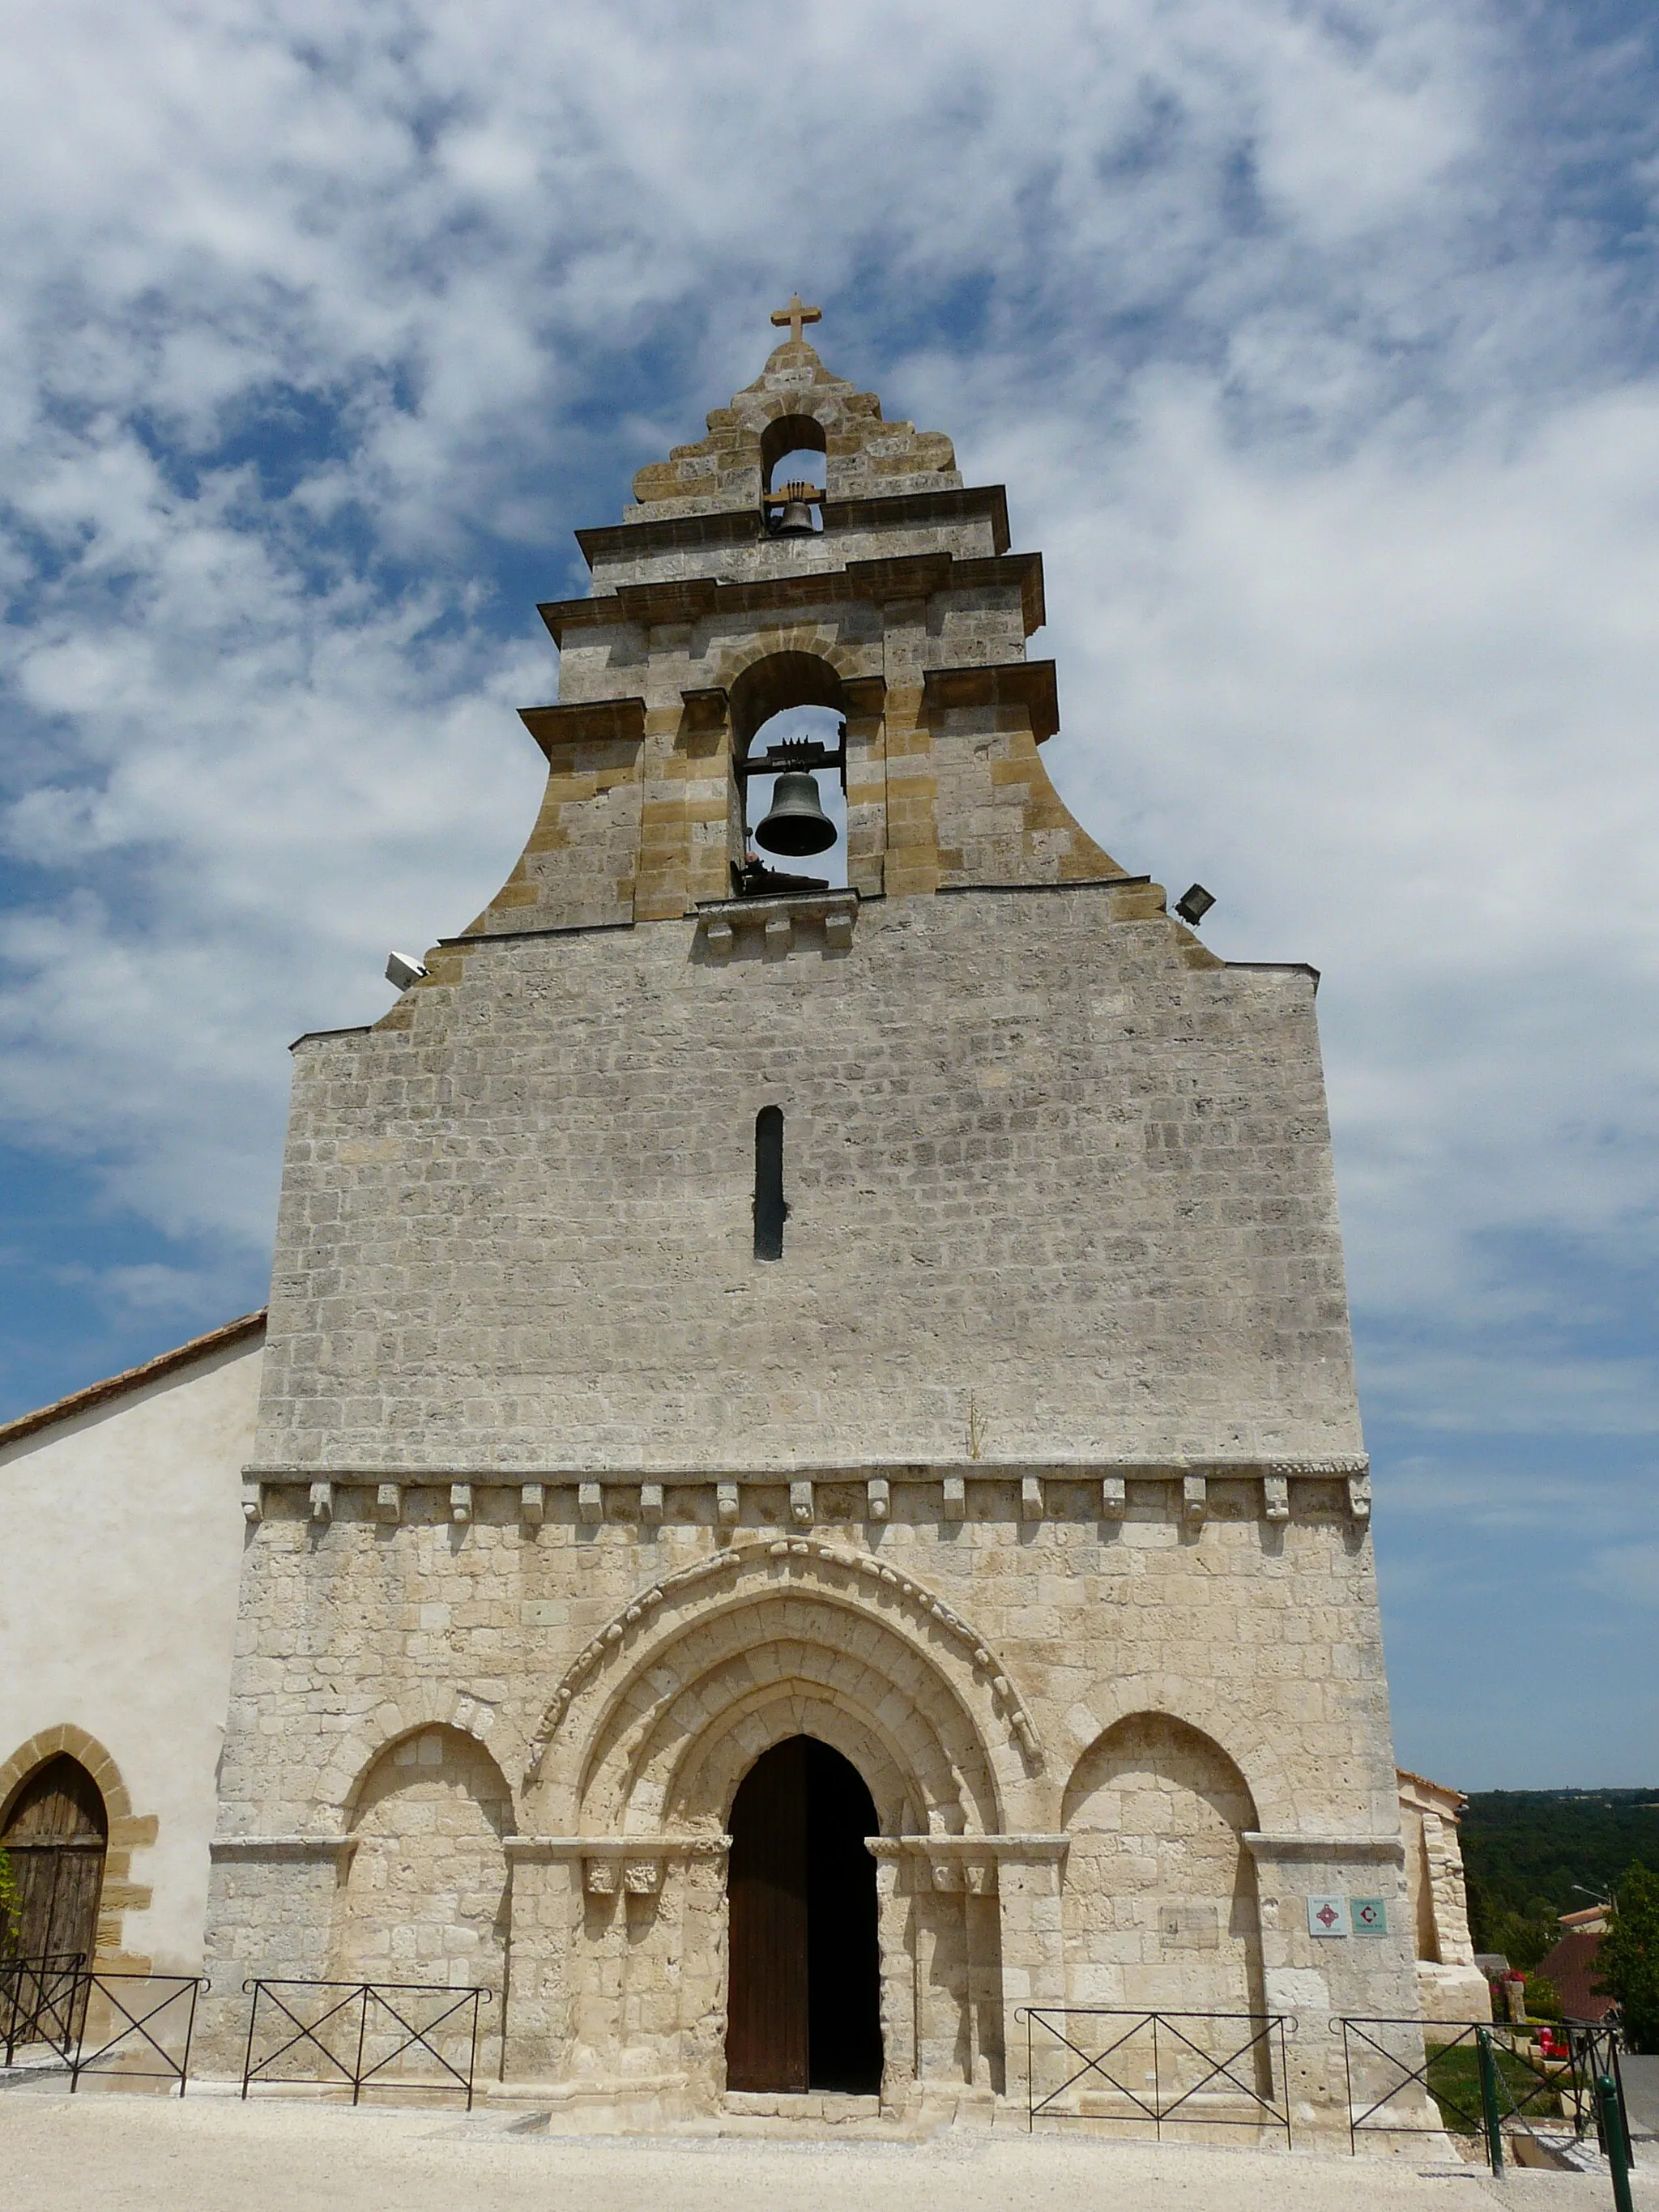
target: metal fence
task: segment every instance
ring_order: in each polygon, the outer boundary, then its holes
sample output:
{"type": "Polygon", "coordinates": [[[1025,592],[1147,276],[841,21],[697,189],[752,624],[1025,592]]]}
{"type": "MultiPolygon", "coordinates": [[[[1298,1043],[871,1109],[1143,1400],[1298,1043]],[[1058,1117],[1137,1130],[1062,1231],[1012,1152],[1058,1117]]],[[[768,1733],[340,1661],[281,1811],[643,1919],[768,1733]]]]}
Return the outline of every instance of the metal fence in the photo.
{"type": "Polygon", "coordinates": [[[4,2064],[9,2069],[18,2049],[45,2044],[58,2052],[66,2063],[76,2037],[78,2022],[75,2001],[78,1980],[85,1964],[84,1953],[58,1953],[16,1957],[0,1961],[0,2033],[5,2045],[4,2064]]]}
{"type": "Polygon", "coordinates": [[[1516,2030],[1486,2022],[1443,2023],[1407,2018],[1342,2017],[1329,2024],[1342,2037],[1351,2149],[1357,2150],[1359,2136],[1453,2134],[1477,2138],[1493,2172],[1503,2171],[1504,2136],[1523,2133],[1542,2142],[1569,2131],[1578,2140],[1603,2128],[1595,2090],[1598,2076],[1611,2075],[1620,2125],[1628,2137],[1615,2038],[1610,2030],[1567,2023],[1568,2055],[1546,2058],[1516,2030]]]}
{"type": "Polygon", "coordinates": [[[206,1977],[82,1972],[77,1975],[74,2000],[77,2013],[73,2053],[67,2052],[73,2094],[84,2075],[107,2075],[121,2079],[176,2081],[180,2097],[185,2093],[198,1999],[210,1986],[206,1977]]]}
{"type": "Polygon", "coordinates": [[[483,1987],[256,1978],[242,1985],[252,1998],[241,2089],[245,2100],[252,2082],[320,2082],[351,2087],[354,2106],[368,2087],[465,2094],[469,2112],[472,2108],[481,2004],[493,2000],[493,1991],[483,1987]],[[263,2013],[264,2036],[275,2045],[257,2057],[263,2013]],[[402,2073],[388,2071],[405,2061],[402,2073]]]}
{"type": "Polygon", "coordinates": [[[1158,2140],[1170,2125],[1271,2129],[1291,2138],[1285,2039],[1297,2024],[1286,2014],[1151,2012],[1083,2008],[1030,2008],[1018,2012],[1027,2028],[1028,2130],[1038,2118],[1080,2119],[1150,2127],[1158,2140]]]}

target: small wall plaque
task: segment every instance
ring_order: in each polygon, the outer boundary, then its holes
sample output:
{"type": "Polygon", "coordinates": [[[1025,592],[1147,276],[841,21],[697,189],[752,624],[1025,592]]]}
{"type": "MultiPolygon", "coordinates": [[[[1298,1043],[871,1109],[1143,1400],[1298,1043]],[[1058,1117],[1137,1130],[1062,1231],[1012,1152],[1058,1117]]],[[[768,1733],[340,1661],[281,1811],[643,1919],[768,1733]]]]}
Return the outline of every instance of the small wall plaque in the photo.
{"type": "Polygon", "coordinates": [[[1310,1936],[1322,1938],[1346,1937],[1350,1931],[1348,1901],[1344,1896],[1310,1895],[1307,1900],[1308,1929],[1310,1936]]]}
{"type": "Polygon", "coordinates": [[[1382,1899],[1353,1897],[1349,1899],[1352,1929],[1354,1936],[1385,1936],[1388,1931],[1386,1901],[1382,1899]]]}

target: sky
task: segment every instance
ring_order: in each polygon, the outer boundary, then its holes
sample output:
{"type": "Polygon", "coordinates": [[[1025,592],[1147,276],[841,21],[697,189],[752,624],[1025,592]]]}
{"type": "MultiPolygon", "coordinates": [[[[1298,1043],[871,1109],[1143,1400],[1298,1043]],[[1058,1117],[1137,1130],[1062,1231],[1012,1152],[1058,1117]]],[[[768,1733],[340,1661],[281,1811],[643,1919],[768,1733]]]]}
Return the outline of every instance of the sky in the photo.
{"type": "Polygon", "coordinates": [[[1659,1364],[1653,1340],[1659,1206],[1659,362],[1655,302],[1659,39],[1651,9],[1580,0],[1164,0],[569,5],[569,0],[155,0],[146,9],[59,0],[9,12],[0,122],[0,1418],[42,1402],[264,1302],[293,1036],[385,1011],[384,957],[463,927],[517,857],[544,770],[513,709],[556,697],[556,660],[532,603],[586,588],[574,528],[619,518],[629,480],[758,372],[792,289],[823,307],[823,356],[902,417],[951,434],[968,481],[1006,483],[1016,546],[1042,549],[1064,726],[1046,753],[1067,802],[1122,866],[1218,896],[1204,935],[1224,956],[1316,964],[1401,1762],[1467,1789],[1659,1781],[1659,1364]]]}

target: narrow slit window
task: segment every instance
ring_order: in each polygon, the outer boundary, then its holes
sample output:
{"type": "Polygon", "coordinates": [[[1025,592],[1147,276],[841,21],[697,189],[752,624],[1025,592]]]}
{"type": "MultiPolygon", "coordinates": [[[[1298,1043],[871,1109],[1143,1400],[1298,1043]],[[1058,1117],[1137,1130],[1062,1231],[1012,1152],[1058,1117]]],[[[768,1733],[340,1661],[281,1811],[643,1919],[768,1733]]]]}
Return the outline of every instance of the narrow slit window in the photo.
{"type": "Polygon", "coordinates": [[[783,1194],[783,1116],[781,1108],[768,1105],[758,1112],[756,1123],[756,1164],[754,1203],[754,1251],[757,1261],[779,1261],[783,1256],[783,1231],[789,1210],[783,1194]]]}

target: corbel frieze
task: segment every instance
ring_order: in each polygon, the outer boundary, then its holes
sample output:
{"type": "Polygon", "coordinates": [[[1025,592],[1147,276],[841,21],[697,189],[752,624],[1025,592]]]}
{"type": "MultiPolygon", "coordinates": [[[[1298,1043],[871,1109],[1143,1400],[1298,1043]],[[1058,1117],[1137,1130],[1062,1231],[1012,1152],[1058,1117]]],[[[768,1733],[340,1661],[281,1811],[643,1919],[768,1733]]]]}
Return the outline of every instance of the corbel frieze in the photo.
{"type": "Polygon", "coordinates": [[[945,1523],[986,1516],[988,1486],[1000,1486],[1016,1519],[1030,1523],[1079,1518],[1079,1492],[1094,1492],[1081,1517],[1120,1522],[1164,1495],[1165,1507],[1197,1532],[1218,1516],[1217,1485],[1244,1483],[1255,1486],[1262,1519],[1278,1524],[1291,1519],[1303,1486],[1340,1484],[1346,1517],[1362,1528],[1371,1517],[1370,1463],[1362,1454],[1296,1459],[1094,1462],[1079,1465],[969,1461],[958,1465],[799,1468],[732,1473],[701,1468],[638,1471],[333,1469],[254,1465],[243,1468],[240,1498],[245,1520],[254,1527],[270,1516],[274,1495],[302,1492],[308,1519],[322,1528],[334,1522],[345,1492],[368,1492],[368,1516],[391,1526],[409,1520],[411,1493],[436,1492],[445,1500],[446,1517],[464,1527],[477,1516],[488,1493],[516,1492],[519,1519],[532,1533],[558,1510],[556,1498],[584,1523],[603,1523],[620,1498],[636,1508],[624,1516],[653,1528],[670,1517],[670,1491],[702,1501],[690,1516],[733,1528],[744,1521],[746,1498],[757,1492],[782,1492],[788,1522],[803,1529],[819,1523],[824,1491],[863,1490],[863,1518],[874,1525],[894,1518],[897,1486],[933,1494],[945,1523]]]}

